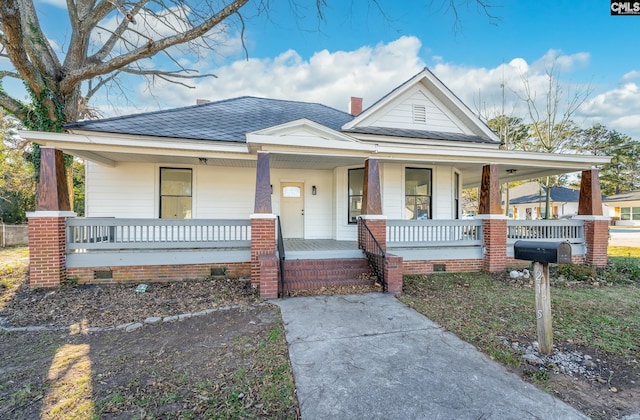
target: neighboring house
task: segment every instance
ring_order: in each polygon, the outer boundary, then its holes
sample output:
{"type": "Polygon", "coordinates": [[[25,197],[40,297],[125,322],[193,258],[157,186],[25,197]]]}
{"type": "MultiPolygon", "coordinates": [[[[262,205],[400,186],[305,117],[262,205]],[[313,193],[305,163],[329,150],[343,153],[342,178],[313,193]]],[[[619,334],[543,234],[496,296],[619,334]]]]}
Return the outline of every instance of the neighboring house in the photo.
{"type": "MultiPolygon", "coordinates": [[[[512,219],[529,220],[544,219],[546,206],[546,188],[538,182],[533,181],[509,188],[509,215],[512,219]]],[[[581,191],[574,189],[557,186],[552,186],[550,189],[550,218],[555,219],[573,216],[578,214],[579,196],[581,191]]],[[[603,204],[603,213],[608,216],[608,209],[603,204]]]]}
{"type": "MultiPolygon", "coordinates": [[[[482,237],[483,219],[462,220],[461,188],[482,185],[480,213],[501,213],[498,183],[584,170],[609,161],[604,157],[522,152],[501,150],[499,138],[431,72],[425,69],[363,111],[360,98],[352,98],[349,113],[315,103],[251,97],[241,97],[182,108],[69,124],[66,133],[22,132],[23,136],[46,148],[54,148],[86,160],[86,219],[67,219],[66,273],[84,282],[102,277],[110,279],[133,279],[153,275],[154,266],[168,278],[186,274],[193,265],[206,268],[215,265],[250,274],[254,284],[266,289],[259,281],[262,253],[271,254],[272,238],[266,238],[268,251],[256,251],[257,237],[265,232],[255,225],[279,216],[287,261],[308,258],[320,242],[341,249],[316,254],[334,257],[363,258],[359,219],[371,225],[384,221],[372,233],[387,251],[400,257],[400,272],[429,272],[435,269],[458,270],[498,269],[507,259],[498,255],[498,265],[486,264],[488,239],[482,237]],[[295,247],[306,248],[310,252],[295,252],[295,247]]],[[[56,185],[45,186],[41,199],[56,190],[56,185]]],[[[38,210],[60,210],[60,206],[43,204],[38,210]]],[[[42,162],[45,169],[58,164],[42,162]]]]}
{"type": "Polygon", "coordinates": [[[621,226],[640,226],[640,191],[635,191],[609,196],[604,201],[612,210],[611,216],[614,217],[615,224],[621,226]]]}

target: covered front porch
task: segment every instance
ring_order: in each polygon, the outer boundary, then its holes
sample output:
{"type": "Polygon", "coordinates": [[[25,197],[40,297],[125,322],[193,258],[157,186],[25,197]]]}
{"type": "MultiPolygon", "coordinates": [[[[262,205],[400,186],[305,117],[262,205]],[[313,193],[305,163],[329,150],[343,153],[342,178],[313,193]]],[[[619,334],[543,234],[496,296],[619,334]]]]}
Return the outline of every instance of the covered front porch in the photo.
{"type": "MultiPolygon", "coordinates": [[[[373,271],[392,292],[400,292],[402,274],[441,271],[504,271],[512,262],[512,244],[517,239],[550,239],[571,241],[575,261],[599,265],[606,264],[606,221],[598,214],[599,186],[597,171],[587,170],[582,175],[581,208],[577,220],[516,222],[508,221],[502,214],[499,190],[502,173],[513,177],[517,171],[506,170],[515,162],[505,157],[503,164],[453,163],[468,169],[469,178],[474,179],[475,168],[480,167],[480,213],[473,221],[448,218],[426,220],[402,220],[395,217],[403,212],[383,212],[390,204],[383,204],[381,164],[394,159],[364,158],[364,175],[361,212],[357,226],[329,217],[333,227],[334,237],[316,238],[311,237],[291,238],[279,232],[278,217],[273,210],[272,161],[293,165],[300,155],[281,155],[260,151],[256,153],[253,215],[244,219],[172,219],[107,217],[77,218],[71,213],[62,168],[62,152],[51,148],[43,148],[41,184],[37,211],[29,215],[32,256],[31,286],[53,286],[69,278],[82,282],[97,282],[168,280],[202,277],[222,272],[232,276],[247,276],[264,297],[274,297],[283,292],[282,279],[295,261],[325,261],[339,272],[337,260],[358,260],[368,262],[368,266],[354,266],[348,275],[353,277],[356,272],[373,271]],[[366,225],[371,241],[356,234],[360,225],[366,225]],[[344,231],[353,229],[353,235],[338,235],[338,226],[344,226],[344,231]]],[[[335,200],[344,193],[333,170],[333,182],[325,183],[335,200]]],[[[538,163],[536,156],[519,166],[529,175],[538,163]]],[[[416,157],[405,157],[405,165],[417,165],[416,157]]],[[[330,160],[323,156],[316,165],[329,165],[330,160]]],[[[315,273],[329,270],[315,262],[315,273]]],[[[578,166],[578,161],[554,169],[578,166]]],[[[387,195],[394,191],[387,183],[387,195]]],[[[343,204],[334,202],[334,211],[343,204]]],[[[550,172],[549,167],[542,167],[541,172],[550,172]]],[[[393,171],[397,164],[392,162],[389,171],[393,171]]]]}

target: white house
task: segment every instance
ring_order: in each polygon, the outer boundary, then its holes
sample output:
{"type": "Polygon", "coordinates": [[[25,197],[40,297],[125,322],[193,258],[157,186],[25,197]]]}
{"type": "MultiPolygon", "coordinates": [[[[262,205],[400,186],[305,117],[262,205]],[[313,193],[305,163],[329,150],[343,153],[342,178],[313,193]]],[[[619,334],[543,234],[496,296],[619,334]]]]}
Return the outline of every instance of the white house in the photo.
{"type": "MultiPolygon", "coordinates": [[[[538,182],[533,181],[509,188],[509,216],[514,219],[526,220],[545,219],[546,197],[547,188],[542,185],[538,182]]],[[[549,186],[550,200],[550,218],[554,219],[571,217],[578,214],[580,190],[558,186],[549,186]]],[[[605,215],[609,215],[607,206],[603,204],[603,211],[605,215]]]]}
{"type": "MultiPolygon", "coordinates": [[[[352,98],[349,114],[317,103],[250,97],[241,97],[182,108],[68,124],[65,133],[23,132],[23,136],[46,148],[54,148],[86,160],[86,219],[66,219],[69,226],[81,226],[83,232],[111,226],[111,232],[122,232],[122,222],[137,226],[128,237],[130,242],[146,241],[135,253],[127,252],[117,239],[108,244],[95,240],[66,246],[67,270],[87,282],[102,267],[113,271],[117,267],[173,265],[242,264],[252,260],[253,277],[257,275],[256,255],[241,247],[210,252],[207,248],[213,239],[200,232],[204,247],[195,236],[184,240],[183,253],[159,247],[151,232],[165,226],[189,225],[191,230],[212,220],[229,221],[226,230],[243,228],[228,220],[250,220],[258,213],[279,216],[282,238],[289,240],[288,260],[306,258],[304,253],[296,254],[293,246],[317,241],[352,250],[344,256],[362,255],[355,243],[359,238],[358,217],[375,213],[386,221],[385,246],[404,259],[404,271],[433,270],[435,264],[449,264],[447,269],[481,269],[486,249],[481,237],[468,236],[482,220],[457,221],[461,216],[460,189],[483,184],[483,191],[492,195],[495,183],[580,171],[609,161],[605,157],[522,152],[501,150],[499,138],[431,72],[426,68],[362,112],[361,99],[352,98]],[[408,244],[413,241],[431,245],[429,251],[408,244]],[[427,235],[410,233],[419,225],[427,235]],[[436,233],[438,225],[447,225],[446,233],[436,233]],[[473,224],[471,228],[456,228],[457,224],[473,224]],[[141,225],[154,226],[142,234],[141,225]],[[370,206],[379,200],[380,210],[370,206]],[[102,246],[100,255],[93,248],[102,246]]],[[[255,242],[255,226],[249,234],[228,239],[244,245],[255,242]]],[[[495,210],[496,198],[487,196],[487,204],[495,210]]],[[[43,204],[39,211],[60,210],[43,204]]]]}
{"type": "Polygon", "coordinates": [[[612,210],[611,215],[615,220],[615,224],[619,226],[640,226],[640,191],[633,191],[630,192],[618,194],[607,197],[604,201],[612,210]]]}

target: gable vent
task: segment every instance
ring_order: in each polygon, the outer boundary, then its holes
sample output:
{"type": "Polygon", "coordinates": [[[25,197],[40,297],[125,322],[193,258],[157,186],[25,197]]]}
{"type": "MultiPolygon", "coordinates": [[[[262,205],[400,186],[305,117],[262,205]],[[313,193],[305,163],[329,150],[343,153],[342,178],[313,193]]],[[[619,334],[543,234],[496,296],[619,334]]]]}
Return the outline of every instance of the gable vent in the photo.
{"type": "Polygon", "coordinates": [[[425,124],[426,122],[426,107],[423,105],[413,105],[413,122],[416,123],[425,124]]]}

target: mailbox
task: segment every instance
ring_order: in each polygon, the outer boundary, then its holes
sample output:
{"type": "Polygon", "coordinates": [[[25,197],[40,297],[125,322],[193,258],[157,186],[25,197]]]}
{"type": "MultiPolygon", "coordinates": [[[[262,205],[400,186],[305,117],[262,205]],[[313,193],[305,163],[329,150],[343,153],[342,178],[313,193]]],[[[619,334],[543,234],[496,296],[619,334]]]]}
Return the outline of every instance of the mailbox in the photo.
{"type": "Polygon", "coordinates": [[[571,246],[568,241],[561,242],[541,241],[519,240],[514,243],[514,258],[517,259],[545,263],[550,263],[567,264],[572,262],[572,255],[571,246]]]}

